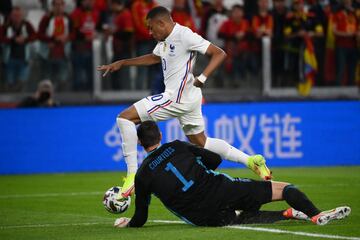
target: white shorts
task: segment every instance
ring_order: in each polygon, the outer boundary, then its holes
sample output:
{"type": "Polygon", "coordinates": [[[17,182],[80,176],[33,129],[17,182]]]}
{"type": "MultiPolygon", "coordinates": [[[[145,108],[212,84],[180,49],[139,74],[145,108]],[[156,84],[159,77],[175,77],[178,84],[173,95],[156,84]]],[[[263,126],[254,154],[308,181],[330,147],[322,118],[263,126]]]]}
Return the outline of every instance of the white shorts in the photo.
{"type": "Polygon", "coordinates": [[[197,134],[204,131],[204,120],[202,114],[201,108],[202,100],[202,96],[196,98],[194,102],[188,103],[178,103],[171,101],[168,96],[164,93],[146,97],[133,104],[134,105],[141,120],[141,121],[145,121],[149,120],[156,121],[163,121],[174,118],[177,118],[186,136],[187,135],[192,135],[197,134]]]}

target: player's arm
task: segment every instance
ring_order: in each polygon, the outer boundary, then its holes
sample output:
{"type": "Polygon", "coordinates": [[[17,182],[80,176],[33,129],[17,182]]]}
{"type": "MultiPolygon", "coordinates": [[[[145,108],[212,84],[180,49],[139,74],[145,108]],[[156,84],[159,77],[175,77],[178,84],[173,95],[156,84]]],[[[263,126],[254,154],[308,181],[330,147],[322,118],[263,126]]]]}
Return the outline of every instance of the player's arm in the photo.
{"type": "Polygon", "coordinates": [[[215,45],[211,43],[207,49],[206,51],[206,55],[210,56],[210,60],[208,64],[201,75],[195,78],[194,86],[197,87],[203,87],[206,80],[221,64],[225,59],[226,57],[226,53],[222,49],[215,45]]]}
{"type": "Polygon", "coordinates": [[[210,60],[208,64],[201,75],[197,77],[194,82],[194,86],[198,87],[202,87],[207,78],[215,71],[226,58],[226,53],[220,48],[206,40],[196,33],[192,32],[189,28],[181,34],[183,46],[190,52],[195,51],[210,56],[210,60]]]}
{"type": "Polygon", "coordinates": [[[194,86],[199,87],[203,87],[205,81],[207,77],[209,77],[221,64],[225,59],[226,57],[226,53],[220,48],[213,44],[210,44],[206,51],[206,55],[210,56],[210,60],[208,64],[201,75],[197,77],[194,83],[194,86]]]}
{"type": "Polygon", "coordinates": [[[152,53],[150,54],[149,54],[133,58],[119,60],[110,64],[98,66],[97,69],[99,71],[104,71],[103,76],[106,76],[110,71],[110,73],[118,70],[122,67],[125,66],[146,66],[155,64],[160,63],[161,60],[160,57],[152,53]]]}
{"type": "Polygon", "coordinates": [[[151,193],[150,193],[145,185],[144,185],[139,177],[135,177],[135,193],[136,197],[135,202],[135,212],[133,216],[127,225],[127,227],[141,227],[146,223],[148,216],[148,209],[150,202],[151,193]]]}
{"type": "Polygon", "coordinates": [[[196,156],[201,158],[199,159],[204,165],[207,169],[214,170],[219,166],[222,161],[221,156],[213,152],[203,148],[197,146],[192,144],[186,143],[188,146],[189,151],[190,151],[196,156]]]}

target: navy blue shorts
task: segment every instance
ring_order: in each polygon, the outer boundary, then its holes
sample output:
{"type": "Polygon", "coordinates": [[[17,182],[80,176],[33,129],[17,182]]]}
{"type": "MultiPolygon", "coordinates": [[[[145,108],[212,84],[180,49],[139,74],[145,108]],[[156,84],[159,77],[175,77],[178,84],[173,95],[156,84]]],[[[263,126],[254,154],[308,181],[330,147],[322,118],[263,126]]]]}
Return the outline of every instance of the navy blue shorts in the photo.
{"type": "Polygon", "coordinates": [[[223,226],[227,225],[232,224],[236,221],[236,217],[235,210],[240,210],[248,212],[254,212],[259,210],[263,204],[271,202],[272,198],[272,186],[270,181],[260,181],[248,179],[239,179],[237,178],[233,181],[228,181],[222,185],[222,191],[223,193],[220,200],[219,208],[208,220],[206,225],[211,226],[223,226]]]}

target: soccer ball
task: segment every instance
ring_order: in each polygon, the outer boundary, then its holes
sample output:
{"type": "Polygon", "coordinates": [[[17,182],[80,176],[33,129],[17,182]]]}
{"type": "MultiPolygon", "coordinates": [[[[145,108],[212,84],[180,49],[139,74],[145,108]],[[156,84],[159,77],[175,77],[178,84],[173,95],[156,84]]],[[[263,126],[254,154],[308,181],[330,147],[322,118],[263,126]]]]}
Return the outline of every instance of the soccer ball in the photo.
{"type": "Polygon", "coordinates": [[[131,202],[131,198],[130,197],[118,199],[119,195],[121,192],[121,187],[115,186],[116,187],[112,187],[108,190],[106,192],[103,198],[103,204],[106,210],[112,213],[119,214],[125,212],[129,207],[131,202]]]}

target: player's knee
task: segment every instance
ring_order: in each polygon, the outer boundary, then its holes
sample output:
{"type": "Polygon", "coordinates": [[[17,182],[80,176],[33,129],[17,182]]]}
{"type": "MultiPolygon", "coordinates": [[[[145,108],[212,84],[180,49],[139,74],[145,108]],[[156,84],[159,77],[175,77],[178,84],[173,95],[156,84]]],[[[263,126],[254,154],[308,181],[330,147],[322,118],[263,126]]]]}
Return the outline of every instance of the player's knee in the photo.
{"type": "Polygon", "coordinates": [[[283,182],[279,182],[273,181],[271,182],[272,194],[272,200],[275,201],[283,200],[284,199],[283,195],[284,189],[290,184],[283,182]]]}
{"type": "Polygon", "coordinates": [[[127,120],[127,119],[122,117],[121,114],[119,114],[116,119],[116,120],[118,124],[122,122],[123,120],[127,120]]]}
{"type": "Polygon", "coordinates": [[[119,113],[117,117],[118,120],[120,118],[124,119],[128,119],[127,115],[125,111],[124,111],[120,113],[119,113]]]}
{"type": "Polygon", "coordinates": [[[198,138],[197,139],[197,145],[201,147],[204,147],[206,143],[206,137],[202,137],[202,136],[198,138]]]}
{"type": "Polygon", "coordinates": [[[135,127],[135,124],[131,121],[118,115],[118,117],[116,119],[117,126],[121,129],[124,127],[135,127]]]}
{"type": "Polygon", "coordinates": [[[291,197],[292,192],[297,191],[299,190],[292,184],[286,183],[286,184],[283,189],[282,193],[283,199],[287,199],[290,195],[291,197]]]}
{"type": "Polygon", "coordinates": [[[201,133],[192,135],[187,135],[187,137],[191,143],[192,143],[198,146],[203,147],[204,147],[206,143],[206,139],[207,139],[204,133],[202,131],[201,133]]]}
{"type": "Polygon", "coordinates": [[[131,117],[126,114],[126,113],[123,112],[119,114],[118,115],[116,119],[116,120],[118,124],[122,122],[125,123],[126,123],[130,122],[134,124],[137,124],[138,122],[133,120],[131,117]]]}
{"type": "MultiPolygon", "coordinates": [[[[210,138],[208,137],[206,137],[204,144],[203,148],[204,147],[206,149],[210,148],[209,147],[209,143],[210,145],[209,140],[210,138]]],[[[211,141],[212,140],[210,140],[210,141],[211,141]]]]}
{"type": "Polygon", "coordinates": [[[133,122],[135,124],[137,124],[141,122],[140,118],[137,112],[137,111],[134,106],[132,106],[128,108],[120,113],[117,117],[117,119],[121,118],[133,122]]]}
{"type": "Polygon", "coordinates": [[[188,138],[191,143],[196,145],[200,147],[204,147],[205,143],[206,142],[201,140],[201,139],[194,137],[188,136],[188,138]]]}

